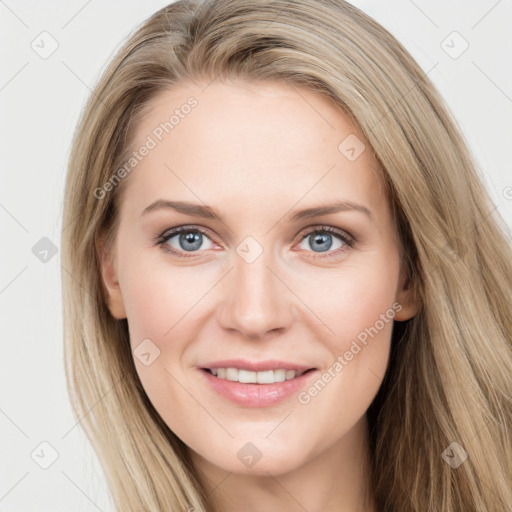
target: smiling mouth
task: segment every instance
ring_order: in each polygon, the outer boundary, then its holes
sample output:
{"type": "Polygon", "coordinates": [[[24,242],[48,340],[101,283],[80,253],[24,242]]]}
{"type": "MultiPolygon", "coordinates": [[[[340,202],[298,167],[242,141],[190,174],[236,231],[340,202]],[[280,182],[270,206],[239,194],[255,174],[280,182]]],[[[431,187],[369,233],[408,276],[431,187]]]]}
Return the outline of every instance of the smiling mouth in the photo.
{"type": "Polygon", "coordinates": [[[280,369],[274,370],[257,371],[252,371],[234,368],[203,368],[201,369],[220,379],[249,384],[273,384],[295,379],[316,369],[312,368],[302,371],[280,369]]]}

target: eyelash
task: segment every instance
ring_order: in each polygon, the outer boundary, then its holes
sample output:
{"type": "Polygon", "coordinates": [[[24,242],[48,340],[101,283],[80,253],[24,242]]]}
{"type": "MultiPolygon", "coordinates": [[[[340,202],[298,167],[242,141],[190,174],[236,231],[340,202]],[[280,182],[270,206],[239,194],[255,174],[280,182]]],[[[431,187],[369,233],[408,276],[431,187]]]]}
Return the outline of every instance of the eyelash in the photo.
{"type": "MultiPolygon", "coordinates": [[[[324,259],[328,259],[337,256],[339,253],[347,251],[347,247],[351,249],[356,241],[356,239],[341,229],[323,225],[325,226],[316,226],[308,231],[301,231],[299,243],[308,237],[317,234],[326,232],[335,235],[347,246],[339,248],[333,252],[329,252],[325,255],[318,254],[315,258],[324,259]]],[[[182,258],[195,257],[195,253],[202,251],[191,251],[190,255],[181,254],[186,251],[178,251],[168,245],[163,245],[169,240],[178,234],[185,232],[190,232],[199,233],[206,237],[211,238],[205,230],[191,225],[187,225],[170,229],[157,236],[155,241],[157,245],[162,245],[162,249],[182,258]]]]}

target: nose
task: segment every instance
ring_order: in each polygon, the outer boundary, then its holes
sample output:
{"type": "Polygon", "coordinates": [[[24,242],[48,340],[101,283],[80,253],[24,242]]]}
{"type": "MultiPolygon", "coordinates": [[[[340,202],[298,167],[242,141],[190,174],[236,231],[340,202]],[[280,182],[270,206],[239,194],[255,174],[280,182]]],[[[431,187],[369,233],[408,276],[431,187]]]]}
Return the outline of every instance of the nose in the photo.
{"type": "Polygon", "coordinates": [[[275,267],[264,251],[256,261],[249,263],[237,255],[235,261],[234,268],[226,278],[227,282],[224,285],[224,296],[217,310],[218,321],[224,329],[239,331],[245,338],[258,339],[265,337],[267,333],[285,332],[292,324],[297,315],[296,298],[281,276],[271,267],[275,267]]]}

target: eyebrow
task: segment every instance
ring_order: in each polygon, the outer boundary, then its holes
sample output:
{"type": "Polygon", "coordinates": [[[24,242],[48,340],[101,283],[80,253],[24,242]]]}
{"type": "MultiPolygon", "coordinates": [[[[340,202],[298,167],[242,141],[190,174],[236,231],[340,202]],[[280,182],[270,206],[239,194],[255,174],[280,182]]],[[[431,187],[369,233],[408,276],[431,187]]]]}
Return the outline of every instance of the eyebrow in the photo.
{"type": "MultiPolygon", "coordinates": [[[[193,216],[216,220],[223,222],[221,214],[216,210],[209,206],[180,201],[174,201],[159,199],[148,206],[143,210],[141,216],[145,215],[152,211],[164,209],[170,209],[177,212],[193,216]]],[[[374,219],[372,212],[366,207],[360,204],[349,201],[337,201],[333,203],[307,208],[302,210],[293,212],[288,216],[288,221],[293,222],[319,216],[336,213],[342,211],[356,211],[365,214],[370,220],[374,219]]]]}

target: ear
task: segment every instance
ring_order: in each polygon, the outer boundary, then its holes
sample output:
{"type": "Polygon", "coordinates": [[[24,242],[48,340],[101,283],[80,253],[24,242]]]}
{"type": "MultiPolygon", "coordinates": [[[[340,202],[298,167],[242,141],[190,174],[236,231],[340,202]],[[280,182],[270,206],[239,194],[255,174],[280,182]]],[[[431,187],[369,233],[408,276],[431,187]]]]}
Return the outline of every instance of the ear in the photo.
{"type": "Polygon", "coordinates": [[[122,296],[121,291],[117,277],[116,266],[116,256],[115,251],[108,251],[105,245],[105,233],[103,233],[96,238],[96,249],[101,268],[102,286],[108,301],[108,307],[113,317],[117,319],[123,319],[127,317],[122,296]]]}
{"type": "Polygon", "coordinates": [[[406,270],[402,264],[401,266],[400,277],[397,290],[396,299],[395,299],[402,307],[399,312],[397,310],[394,319],[398,321],[403,321],[408,320],[416,315],[419,310],[421,305],[421,301],[416,290],[408,276],[406,270]]]}

